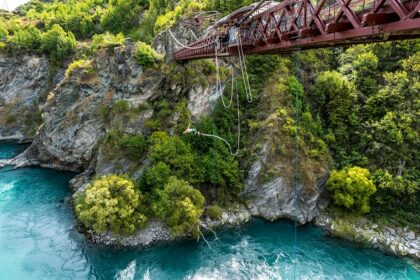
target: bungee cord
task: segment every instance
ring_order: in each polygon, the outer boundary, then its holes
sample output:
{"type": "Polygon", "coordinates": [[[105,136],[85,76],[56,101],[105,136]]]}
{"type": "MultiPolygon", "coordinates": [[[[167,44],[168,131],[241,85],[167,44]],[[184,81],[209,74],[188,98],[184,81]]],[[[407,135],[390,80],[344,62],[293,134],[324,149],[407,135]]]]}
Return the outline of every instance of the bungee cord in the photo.
{"type": "MultiPolygon", "coordinates": [[[[238,88],[237,83],[235,80],[234,67],[231,66],[232,71],[231,84],[232,82],[229,103],[225,103],[224,89],[222,85],[220,74],[220,66],[218,56],[218,50],[220,47],[218,39],[206,45],[195,48],[186,46],[179,41],[174,35],[170,29],[168,30],[173,39],[180,45],[188,49],[200,49],[215,43],[215,57],[216,79],[216,94],[221,96],[223,106],[227,109],[231,107],[233,103],[233,99],[235,88],[236,90],[237,116],[237,142],[236,151],[234,152],[231,144],[224,138],[214,134],[203,133],[194,128],[192,128],[190,123],[184,133],[185,134],[190,134],[217,139],[225,143],[228,148],[231,155],[236,157],[239,153],[240,149],[241,125],[238,88]]],[[[237,33],[238,43],[237,45],[238,49],[238,54],[240,67],[245,90],[246,98],[249,103],[253,102],[253,98],[251,89],[249,79],[242,42],[239,32],[237,33]]],[[[193,31],[190,30],[193,36],[197,38],[193,31]]]]}
{"type": "Polygon", "coordinates": [[[250,86],[248,73],[246,65],[245,56],[243,49],[241,37],[239,31],[237,34],[238,43],[237,45],[238,49],[238,53],[241,70],[242,73],[245,90],[248,103],[252,103],[253,99],[251,88],[250,86]]]}
{"type": "Polygon", "coordinates": [[[233,102],[234,88],[234,82],[235,77],[234,72],[234,68],[232,65],[231,68],[232,73],[231,78],[231,93],[229,103],[227,106],[224,99],[224,89],[221,82],[220,73],[220,68],[218,58],[217,46],[216,45],[215,52],[215,57],[216,77],[216,94],[221,95],[222,102],[223,106],[227,109],[230,108],[233,102]]]}
{"type": "Polygon", "coordinates": [[[232,145],[225,139],[219,136],[214,134],[210,134],[201,132],[194,128],[190,128],[190,123],[188,127],[184,132],[184,134],[192,134],[194,135],[206,137],[213,138],[217,139],[225,143],[227,146],[231,155],[233,156],[237,156],[239,154],[240,148],[241,127],[240,124],[241,121],[240,118],[239,95],[237,89],[237,83],[234,83],[236,90],[237,115],[237,131],[238,129],[237,138],[237,143],[236,150],[234,153],[233,150],[232,145]]]}

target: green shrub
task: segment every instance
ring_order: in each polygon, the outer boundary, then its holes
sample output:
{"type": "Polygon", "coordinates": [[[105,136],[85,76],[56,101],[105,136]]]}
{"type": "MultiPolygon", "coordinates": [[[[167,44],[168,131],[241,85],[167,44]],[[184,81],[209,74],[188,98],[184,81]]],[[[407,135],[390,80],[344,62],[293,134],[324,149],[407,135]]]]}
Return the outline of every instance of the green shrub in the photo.
{"type": "Polygon", "coordinates": [[[419,207],[419,201],[417,201],[417,196],[420,191],[420,184],[415,180],[410,180],[402,176],[394,176],[385,170],[378,169],[372,174],[372,179],[376,186],[377,192],[372,196],[371,201],[377,208],[393,208],[404,209],[407,211],[419,211],[420,209],[414,209],[419,207]]]}
{"type": "Polygon", "coordinates": [[[204,173],[204,169],[199,163],[199,159],[196,153],[193,152],[190,145],[182,140],[179,136],[170,136],[164,132],[154,132],[151,137],[151,145],[149,153],[149,157],[154,165],[159,162],[164,162],[177,177],[187,181],[192,184],[203,182],[204,173]]]}
{"type": "Polygon", "coordinates": [[[130,159],[137,160],[141,160],[144,156],[144,155],[147,150],[148,146],[148,142],[146,138],[144,136],[140,135],[124,135],[122,139],[121,139],[119,143],[119,147],[130,159]]]}
{"type": "Polygon", "coordinates": [[[120,46],[124,44],[125,39],[124,35],[121,33],[115,35],[111,33],[107,32],[103,34],[97,34],[92,37],[92,42],[91,49],[94,51],[101,48],[108,48],[113,47],[120,46]]]}
{"type": "Polygon", "coordinates": [[[377,191],[373,183],[369,178],[370,174],[368,170],[360,167],[352,167],[350,168],[346,168],[340,171],[333,171],[327,183],[327,188],[332,194],[332,198],[335,205],[344,207],[347,209],[363,213],[366,213],[370,211],[369,202],[369,197],[377,191]]]}
{"type": "Polygon", "coordinates": [[[139,14],[141,13],[142,7],[146,5],[148,1],[144,0],[115,0],[110,2],[109,7],[104,11],[100,21],[100,22],[104,29],[114,33],[118,33],[122,32],[125,33],[129,31],[132,27],[137,25],[137,19],[139,14]]]}
{"type": "Polygon", "coordinates": [[[142,194],[135,187],[132,181],[115,175],[109,175],[94,180],[91,184],[87,186],[85,190],[77,195],[75,199],[75,211],[80,222],[85,226],[92,229],[99,234],[107,231],[120,235],[132,234],[146,223],[146,217],[140,213],[140,209],[143,199],[142,194]]]}
{"type": "Polygon", "coordinates": [[[41,46],[41,50],[49,54],[51,59],[54,61],[58,61],[64,58],[68,55],[72,53],[76,48],[76,40],[72,32],[65,32],[60,25],[54,24],[51,29],[46,32],[42,35],[41,46]]]}
{"type": "Polygon", "coordinates": [[[135,53],[135,57],[140,65],[147,67],[149,67],[155,65],[155,63],[159,62],[162,58],[159,54],[157,54],[155,50],[148,45],[142,42],[137,42],[136,45],[135,53]]]}
{"type": "Polygon", "coordinates": [[[112,111],[118,114],[121,114],[126,112],[130,109],[130,105],[128,101],[124,100],[116,100],[114,104],[112,109],[114,110],[112,111]]]}
{"type": "Polygon", "coordinates": [[[10,36],[8,41],[12,46],[24,49],[31,49],[31,50],[35,49],[35,50],[40,46],[41,40],[41,31],[35,27],[33,26],[28,26],[25,28],[16,30],[13,35],[14,36],[10,36]]]}
{"type": "Polygon", "coordinates": [[[83,70],[83,73],[89,74],[93,74],[95,71],[92,65],[92,61],[90,60],[83,59],[79,60],[76,60],[71,63],[68,67],[66,71],[66,76],[68,77],[76,70],[83,70]]]}
{"type": "Polygon", "coordinates": [[[220,206],[216,205],[211,205],[213,206],[208,207],[205,212],[206,216],[210,217],[212,219],[220,220],[222,216],[222,208],[220,206]]]}
{"type": "Polygon", "coordinates": [[[0,20],[0,41],[5,40],[9,34],[6,24],[2,21],[1,17],[0,20]]]}
{"type": "Polygon", "coordinates": [[[180,236],[186,233],[190,233],[194,236],[197,236],[199,232],[199,219],[202,214],[205,200],[200,191],[193,188],[186,181],[180,180],[175,177],[171,177],[163,190],[156,191],[158,199],[152,203],[152,209],[156,216],[162,218],[171,228],[173,236],[180,236]]]}
{"type": "Polygon", "coordinates": [[[5,116],[5,123],[8,125],[16,123],[17,119],[16,115],[14,114],[9,114],[5,116]]]}
{"type": "Polygon", "coordinates": [[[155,163],[151,168],[146,168],[143,173],[139,181],[139,186],[141,190],[145,192],[149,192],[155,189],[161,189],[165,186],[172,174],[172,172],[166,164],[162,162],[155,163]]]}

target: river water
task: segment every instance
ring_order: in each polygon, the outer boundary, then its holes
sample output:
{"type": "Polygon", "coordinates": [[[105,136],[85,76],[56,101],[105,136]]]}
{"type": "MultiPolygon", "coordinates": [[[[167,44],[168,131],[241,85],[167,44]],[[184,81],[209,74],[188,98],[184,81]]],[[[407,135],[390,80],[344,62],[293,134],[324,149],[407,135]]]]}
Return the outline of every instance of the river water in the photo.
{"type": "MultiPolygon", "coordinates": [[[[353,244],[328,237],[323,231],[312,226],[299,227],[297,243],[294,247],[294,225],[286,221],[271,223],[256,220],[241,228],[218,232],[218,241],[211,235],[207,236],[210,246],[204,242],[188,241],[178,242],[146,249],[126,249],[110,248],[89,243],[75,229],[75,222],[72,212],[68,182],[74,174],[38,168],[27,168],[16,170],[7,167],[0,170],[0,279],[172,279],[361,279],[420,279],[420,274],[409,261],[385,255],[378,251],[360,248],[353,244]]],[[[0,158],[9,158],[21,151],[23,147],[10,143],[0,143],[0,158]]]]}

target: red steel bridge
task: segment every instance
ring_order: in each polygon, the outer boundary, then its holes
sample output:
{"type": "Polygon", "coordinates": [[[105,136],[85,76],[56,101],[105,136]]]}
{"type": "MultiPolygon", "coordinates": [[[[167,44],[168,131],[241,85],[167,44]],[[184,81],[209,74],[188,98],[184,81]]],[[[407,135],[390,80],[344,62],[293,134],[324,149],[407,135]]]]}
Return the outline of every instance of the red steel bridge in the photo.
{"type": "Polygon", "coordinates": [[[265,1],[242,8],[225,17],[209,28],[203,37],[176,52],[175,57],[177,61],[214,57],[235,55],[243,50],[243,54],[276,54],[289,53],[299,50],[375,42],[416,38],[420,38],[420,0],[286,0],[282,2],[265,1]]]}

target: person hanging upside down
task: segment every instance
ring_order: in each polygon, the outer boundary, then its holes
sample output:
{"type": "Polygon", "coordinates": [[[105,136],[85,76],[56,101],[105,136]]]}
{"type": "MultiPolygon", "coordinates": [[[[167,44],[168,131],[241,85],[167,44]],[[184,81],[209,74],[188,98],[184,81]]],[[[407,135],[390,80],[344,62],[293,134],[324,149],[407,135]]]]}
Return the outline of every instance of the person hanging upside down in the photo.
{"type": "Polygon", "coordinates": [[[196,129],[194,128],[190,128],[190,124],[191,125],[190,123],[187,128],[187,129],[182,133],[187,134],[191,133],[195,135],[200,135],[200,132],[196,129]]]}

